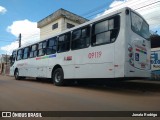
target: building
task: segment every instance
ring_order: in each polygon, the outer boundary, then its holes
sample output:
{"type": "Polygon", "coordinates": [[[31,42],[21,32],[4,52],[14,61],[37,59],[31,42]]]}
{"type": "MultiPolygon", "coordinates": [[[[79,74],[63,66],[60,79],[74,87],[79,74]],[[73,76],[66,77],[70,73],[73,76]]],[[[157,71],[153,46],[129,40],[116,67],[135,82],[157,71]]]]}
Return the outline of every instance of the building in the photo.
{"type": "Polygon", "coordinates": [[[10,56],[9,55],[1,54],[0,57],[0,63],[7,63],[5,64],[9,63],[9,60],[10,56]]]}
{"type": "Polygon", "coordinates": [[[68,11],[61,8],[62,9],[60,9],[43,19],[38,22],[37,27],[40,28],[40,40],[45,40],[43,39],[49,38],[65,30],[81,24],[87,22],[88,20],[82,17],[68,11]]]}
{"type": "Polygon", "coordinates": [[[3,54],[1,55],[0,56],[0,74],[9,74],[9,67],[10,69],[9,60],[10,56],[8,55],[3,54]]]}

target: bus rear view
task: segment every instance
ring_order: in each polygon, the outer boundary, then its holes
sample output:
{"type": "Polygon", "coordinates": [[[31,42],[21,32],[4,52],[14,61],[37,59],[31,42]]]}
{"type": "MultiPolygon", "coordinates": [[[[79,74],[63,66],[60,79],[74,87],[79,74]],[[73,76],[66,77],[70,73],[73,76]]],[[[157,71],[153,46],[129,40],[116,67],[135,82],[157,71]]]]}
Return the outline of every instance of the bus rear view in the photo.
{"type": "Polygon", "coordinates": [[[125,76],[128,77],[150,77],[150,49],[151,51],[150,44],[150,39],[149,26],[147,23],[138,13],[131,11],[129,16],[128,19],[130,19],[130,27],[126,28],[127,31],[128,29],[128,34],[126,34],[126,41],[127,39],[126,46],[126,53],[125,64],[126,62],[125,69],[125,76]]]}

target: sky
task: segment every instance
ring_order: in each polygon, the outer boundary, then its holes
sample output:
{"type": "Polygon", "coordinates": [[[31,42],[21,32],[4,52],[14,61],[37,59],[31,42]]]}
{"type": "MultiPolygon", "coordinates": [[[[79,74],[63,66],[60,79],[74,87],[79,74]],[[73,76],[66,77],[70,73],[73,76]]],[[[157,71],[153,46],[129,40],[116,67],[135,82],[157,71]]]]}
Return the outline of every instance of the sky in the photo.
{"type": "Polygon", "coordinates": [[[160,35],[160,1],[158,0],[0,0],[0,54],[11,54],[12,51],[18,47],[18,37],[20,32],[22,35],[22,45],[25,45],[39,40],[40,35],[40,31],[37,27],[37,22],[56,11],[61,8],[63,8],[76,14],[91,20],[108,13],[109,12],[117,9],[123,7],[127,6],[130,7],[138,12],[146,19],[150,26],[150,29],[160,35]]]}

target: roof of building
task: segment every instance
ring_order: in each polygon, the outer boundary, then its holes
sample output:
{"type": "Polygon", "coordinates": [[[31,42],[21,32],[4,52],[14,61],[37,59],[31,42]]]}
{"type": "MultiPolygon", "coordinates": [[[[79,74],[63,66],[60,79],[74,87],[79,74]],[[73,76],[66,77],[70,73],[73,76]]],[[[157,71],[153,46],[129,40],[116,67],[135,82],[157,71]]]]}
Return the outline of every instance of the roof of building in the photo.
{"type": "Polygon", "coordinates": [[[62,17],[65,18],[66,18],[77,23],[81,24],[85,22],[89,21],[89,20],[73,13],[63,9],[62,7],[61,9],[60,9],[48,16],[38,22],[37,27],[40,28],[46,25],[47,25],[52,22],[62,17]]]}

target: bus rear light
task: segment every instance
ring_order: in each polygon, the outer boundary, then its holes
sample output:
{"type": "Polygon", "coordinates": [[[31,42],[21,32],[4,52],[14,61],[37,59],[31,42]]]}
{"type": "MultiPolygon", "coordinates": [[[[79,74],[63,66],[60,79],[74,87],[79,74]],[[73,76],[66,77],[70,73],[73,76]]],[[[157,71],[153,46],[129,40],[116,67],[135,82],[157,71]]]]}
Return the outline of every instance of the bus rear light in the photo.
{"type": "Polygon", "coordinates": [[[129,64],[132,66],[134,66],[134,62],[133,49],[131,45],[128,45],[128,52],[129,60],[129,64]]]}
{"type": "Polygon", "coordinates": [[[133,54],[134,53],[129,53],[129,57],[132,58],[133,54]]]}
{"type": "Polygon", "coordinates": [[[132,46],[129,45],[128,47],[128,51],[131,52],[132,52],[133,49],[132,46]]]}
{"type": "Polygon", "coordinates": [[[134,66],[134,62],[133,59],[130,59],[129,62],[131,66],[134,66]]]}

